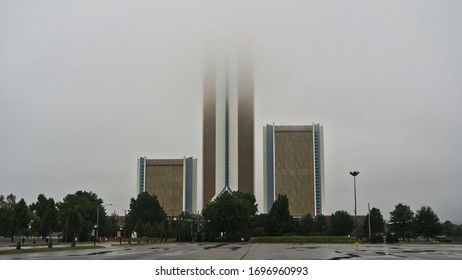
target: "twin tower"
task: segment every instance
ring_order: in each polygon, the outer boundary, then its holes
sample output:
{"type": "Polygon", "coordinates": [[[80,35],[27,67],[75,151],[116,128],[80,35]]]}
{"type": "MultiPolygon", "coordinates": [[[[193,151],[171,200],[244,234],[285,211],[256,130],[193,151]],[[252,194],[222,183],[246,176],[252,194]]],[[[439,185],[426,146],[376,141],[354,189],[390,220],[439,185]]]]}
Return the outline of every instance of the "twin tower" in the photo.
{"type": "MultiPolygon", "coordinates": [[[[240,191],[255,194],[255,155],[254,88],[253,65],[250,53],[236,51],[234,52],[209,54],[205,62],[203,81],[203,137],[202,158],[203,202],[204,206],[223,192],[240,191]]],[[[268,212],[279,194],[287,195],[292,216],[300,216],[310,213],[314,215],[321,214],[324,202],[323,134],[321,125],[312,125],[303,126],[281,126],[267,125],[264,129],[264,212],[268,212]]],[[[197,189],[196,182],[197,159],[187,158],[182,160],[148,159],[144,157],[138,160],[138,179],[137,192],[146,191],[157,196],[162,206],[169,216],[175,216],[184,211],[197,214],[197,189]]]]}
{"type": "Polygon", "coordinates": [[[223,191],[240,191],[254,194],[255,174],[254,119],[254,94],[253,73],[251,60],[244,53],[236,54],[227,53],[212,56],[207,59],[204,70],[204,93],[203,116],[203,198],[204,204],[212,200],[215,196],[223,191]]]}

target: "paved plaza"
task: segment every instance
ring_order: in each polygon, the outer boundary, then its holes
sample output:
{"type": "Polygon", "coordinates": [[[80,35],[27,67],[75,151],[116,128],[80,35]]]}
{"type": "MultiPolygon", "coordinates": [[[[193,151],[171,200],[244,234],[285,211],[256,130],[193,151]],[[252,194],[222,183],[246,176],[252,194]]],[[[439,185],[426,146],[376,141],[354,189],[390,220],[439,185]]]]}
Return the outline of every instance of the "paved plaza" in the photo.
{"type": "Polygon", "coordinates": [[[458,244],[408,244],[404,243],[394,244],[362,244],[356,247],[352,244],[262,244],[240,243],[155,243],[130,246],[121,246],[109,243],[102,243],[103,248],[27,253],[27,249],[23,249],[22,253],[0,254],[0,259],[7,260],[19,259],[36,260],[167,260],[297,260],[462,260],[462,245],[458,244]]]}

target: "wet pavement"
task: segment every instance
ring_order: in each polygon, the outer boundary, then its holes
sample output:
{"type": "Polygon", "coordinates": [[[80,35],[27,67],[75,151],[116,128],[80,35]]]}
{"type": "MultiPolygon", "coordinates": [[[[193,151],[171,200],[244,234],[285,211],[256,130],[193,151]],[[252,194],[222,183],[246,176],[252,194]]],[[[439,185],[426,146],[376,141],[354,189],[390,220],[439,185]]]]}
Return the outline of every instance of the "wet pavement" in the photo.
{"type": "Polygon", "coordinates": [[[376,259],[385,260],[462,260],[462,245],[430,244],[399,244],[395,245],[381,244],[376,245],[372,244],[362,244],[356,247],[352,244],[302,244],[298,245],[286,244],[257,244],[253,250],[247,254],[246,259],[272,259],[287,260],[291,259],[304,260],[372,260],[376,259]]]}
{"type": "Polygon", "coordinates": [[[0,254],[0,259],[7,260],[20,259],[53,260],[163,260],[258,260],[462,260],[462,245],[458,244],[362,244],[357,247],[352,244],[261,244],[239,243],[155,243],[132,246],[118,246],[118,244],[102,243],[103,248],[66,251],[34,252],[27,253],[25,248],[21,253],[0,254]]]}

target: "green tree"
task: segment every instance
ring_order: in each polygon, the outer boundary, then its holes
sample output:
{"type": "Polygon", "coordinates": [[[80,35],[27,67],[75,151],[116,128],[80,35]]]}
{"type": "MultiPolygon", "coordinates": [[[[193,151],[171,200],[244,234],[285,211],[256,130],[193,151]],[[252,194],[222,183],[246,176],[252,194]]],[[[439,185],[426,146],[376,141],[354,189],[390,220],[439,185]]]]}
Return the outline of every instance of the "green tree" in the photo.
{"type": "Polygon", "coordinates": [[[167,240],[169,238],[170,234],[170,222],[167,218],[167,220],[164,220],[161,225],[165,240],[167,240]]]}
{"type": "Polygon", "coordinates": [[[328,223],[327,218],[323,215],[322,214],[320,215],[315,216],[313,223],[312,232],[316,235],[320,235],[322,236],[327,235],[328,231],[328,223]]]}
{"type": "Polygon", "coordinates": [[[37,202],[31,204],[29,208],[32,213],[34,213],[34,215],[32,221],[32,227],[33,231],[37,233],[41,236],[42,236],[42,241],[48,233],[43,227],[42,222],[43,216],[45,213],[46,208],[48,204],[48,200],[45,196],[44,194],[39,194],[37,198],[37,202]]]}
{"type": "Polygon", "coordinates": [[[8,208],[14,208],[14,207],[16,204],[16,196],[12,194],[11,194],[7,196],[6,200],[6,204],[8,208]]]}
{"type": "Polygon", "coordinates": [[[77,236],[79,236],[82,231],[84,223],[84,222],[81,215],[81,211],[79,211],[78,206],[77,206],[68,213],[70,214],[66,216],[67,220],[66,221],[65,227],[72,235],[72,245],[70,246],[74,247],[75,245],[75,240],[77,236]]]}
{"type": "Polygon", "coordinates": [[[254,228],[252,232],[252,236],[266,236],[265,228],[267,221],[268,214],[265,214],[261,213],[257,215],[255,215],[254,220],[254,228]]]}
{"type": "Polygon", "coordinates": [[[116,236],[117,231],[119,231],[120,227],[118,223],[117,213],[113,212],[110,216],[106,216],[104,219],[100,220],[100,236],[116,236]]]}
{"type": "Polygon", "coordinates": [[[37,202],[31,204],[30,207],[31,212],[34,214],[32,221],[32,227],[33,231],[38,233],[43,239],[50,234],[50,231],[57,229],[57,224],[58,214],[53,198],[48,198],[43,194],[39,194],[37,198],[37,202]],[[48,215],[45,219],[45,215],[47,210],[49,211],[48,215]],[[52,208],[49,208],[51,204],[52,204],[52,208]],[[51,228],[50,227],[50,222],[52,223],[51,228]]]}
{"type": "Polygon", "coordinates": [[[137,237],[140,238],[144,237],[144,234],[145,226],[142,220],[140,219],[139,218],[135,226],[135,230],[137,234],[137,237]]]}
{"type": "Polygon", "coordinates": [[[369,215],[370,215],[370,220],[371,226],[370,228],[371,232],[371,236],[384,232],[385,228],[385,222],[382,215],[380,210],[376,208],[372,208],[366,218],[363,224],[363,232],[365,236],[369,236],[369,215]]]}
{"type": "Polygon", "coordinates": [[[258,211],[258,204],[256,203],[256,199],[254,195],[250,193],[238,191],[234,192],[233,191],[233,195],[237,197],[240,200],[244,201],[247,208],[248,213],[253,217],[255,216],[258,211]]]}
{"type": "MultiPolygon", "coordinates": [[[[90,239],[90,234],[94,228],[97,223],[97,210],[99,206],[99,221],[103,223],[106,219],[107,216],[105,210],[101,205],[103,204],[103,200],[99,198],[95,193],[91,192],[82,191],[78,191],[74,194],[68,194],[65,198],[64,196],[63,202],[58,203],[57,206],[60,214],[59,218],[61,225],[65,225],[67,221],[72,212],[77,209],[79,213],[81,220],[81,230],[77,233],[80,240],[85,241],[90,239]]],[[[67,232],[66,237],[73,237],[68,235],[72,232],[67,232]]]]}
{"type": "Polygon", "coordinates": [[[454,225],[453,232],[453,236],[456,237],[461,237],[462,235],[462,225],[454,225]]]}
{"type": "Polygon", "coordinates": [[[12,224],[11,226],[12,219],[11,219],[14,207],[14,205],[10,205],[9,203],[3,195],[0,195],[0,236],[10,236],[13,238],[12,236],[14,235],[14,230],[12,230],[12,224]]]}
{"type": "Polygon", "coordinates": [[[292,218],[289,211],[289,204],[288,199],[286,195],[278,195],[278,198],[274,201],[271,209],[268,214],[265,229],[266,233],[270,235],[276,236],[293,231],[294,227],[292,218]]]}
{"type": "Polygon", "coordinates": [[[44,194],[39,194],[37,198],[37,202],[31,204],[30,209],[30,210],[35,212],[37,216],[42,217],[45,213],[46,209],[48,205],[48,200],[44,194]]]}
{"type": "MultiPolygon", "coordinates": [[[[29,211],[30,217],[30,228],[28,231],[30,235],[38,236],[42,236],[40,233],[41,220],[40,219],[33,211],[29,211]]],[[[30,207],[29,208],[30,210],[30,207]]]]}
{"type": "Polygon", "coordinates": [[[158,222],[157,222],[153,224],[152,232],[154,237],[162,239],[164,233],[162,224],[158,222]]]}
{"type": "Polygon", "coordinates": [[[389,226],[391,231],[395,232],[398,236],[400,238],[404,240],[404,233],[411,230],[412,223],[414,218],[414,214],[410,207],[401,203],[399,203],[391,213],[390,211],[390,221],[389,226]]]}
{"type": "Polygon", "coordinates": [[[234,195],[236,195],[240,200],[244,201],[248,209],[248,213],[250,214],[251,218],[249,223],[247,224],[247,228],[246,228],[242,231],[246,233],[246,234],[245,238],[249,238],[251,237],[251,233],[255,230],[256,226],[256,216],[258,212],[258,204],[256,203],[256,199],[255,195],[250,193],[238,191],[236,191],[234,195]]]}
{"type": "Polygon", "coordinates": [[[313,227],[313,223],[314,223],[312,215],[309,213],[308,213],[300,219],[300,230],[302,235],[310,235],[313,227]]]}
{"type": "Polygon", "coordinates": [[[139,220],[144,224],[147,223],[153,224],[157,222],[159,223],[164,221],[167,217],[166,213],[161,206],[155,195],[151,195],[147,192],[143,192],[138,194],[137,198],[131,198],[130,205],[130,209],[127,215],[127,219],[125,229],[127,230],[127,234],[130,234],[134,230],[138,232],[135,228],[139,220]]]}
{"type": "Polygon", "coordinates": [[[427,241],[431,238],[433,238],[440,234],[442,229],[440,222],[439,224],[439,219],[436,213],[428,206],[422,206],[420,210],[417,210],[415,217],[414,223],[415,225],[416,233],[424,236],[427,241]]]}
{"type": "MultiPolygon", "coordinates": [[[[48,205],[48,200],[44,194],[39,194],[37,198],[37,202],[31,204],[30,206],[30,210],[34,212],[37,217],[41,220],[42,219],[48,205]]],[[[47,234],[47,232],[43,232],[43,229],[38,224],[39,233],[43,236],[47,234]]]]}
{"type": "Polygon", "coordinates": [[[176,241],[180,242],[191,241],[191,229],[190,222],[186,221],[186,219],[182,218],[181,218],[175,222],[175,231],[176,241]]]}
{"type": "Polygon", "coordinates": [[[333,214],[331,215],[330,220],[330,234],[336,236],[341,236],[350,235],[353,231],[355,227],[355,222],[353,218],[348,212],[341,210],[342,211],[337,211],[333,214]]]}
{"type": "Polygon", "coordinates": [[[21,199],[14,207],[12,219],[12,227],[17,234],[22,235],[29,225],[31,217],[28,207],[24,199],[21,199]]]}
{"type": "Polygon", "coordinates": [[[185,242],[192,241],[193,227],[193,215],[187,212],[183,212],[178,216],[178,220],[174,222],[174,224],[176,240],[181,242],[185,242]]]}
{"type": "Polygon", "coordinates": [[[222,238],[228,241],[238,241],[242,238],[248,239],[250,237],[253,226],[252,222],[255,215],[256,208],[254,203],[255,199],[243,194],[239,192],[234,192],[230,194],[226,192],[213,201],[206,205],[202,212],[203,220],[203,226],[201,230],[205,232],[207,241],[213,241],[222,238]]]}
{"type": "Polygon", "coordinates": [[[447,220],[442,224],[442,228],[441,233],[446,236],[448,237],[452,237],[455,229],[455,225],[451,222],[447,220]]]}
{"type": "Polygon", "coordinates": [[[52,240],[52,232],[57,229],[58,221],[58,212],[54,201],[52,198],[48,199],[48,204],[44,213],[43,216],[41,224],[42,224],[42,227],[47,233],[50,237],[49,245],[51,248],[52,240]]]}
{"type": "Polygon", "coordinates": [[[149,224],[151,223],[146,223],[144,226],[144,236],[147,237],[153,237],[153,225],[149,224]]]}
{"type": "Polygon", "coordinates": [[[11,237],[11,241],[14,241],[14,236],[16,232],[16,229],[14,228],[13,221],[13,214],[16,204],[16,196],[12,194],[11,194],[6,197],[6,199],[2,194],[0,197],[0,229],[1,235],[5,236],[9,236],[11,237]]]}

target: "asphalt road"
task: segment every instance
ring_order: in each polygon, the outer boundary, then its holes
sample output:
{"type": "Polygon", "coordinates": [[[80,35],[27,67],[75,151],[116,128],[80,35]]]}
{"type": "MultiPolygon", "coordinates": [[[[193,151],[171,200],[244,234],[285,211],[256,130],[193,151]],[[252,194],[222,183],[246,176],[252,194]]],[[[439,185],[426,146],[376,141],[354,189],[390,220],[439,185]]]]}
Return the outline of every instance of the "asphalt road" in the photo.
{"type": "Polygon", "coordinates": [[[0,242],[0,248],[5,248],[14,246],[16,243],[12,242],[0,242]]]}
{"type": "Polygon", "coordinates": [[[361,244],[358,248],[351,244],[260,244],[238,243],[155,243],[126,247],[112,246],[106,243],[104,248],[68,251],[55,251],[35,253],[26,253],[27,249],[20,253],[14,254],[0,254],[0,259],[7,260],[17,259],[48,260],[167,260],[261,260],[384,260],[462,260],[462,245],[454,244],[361,244]]]}

